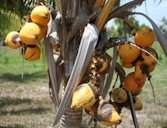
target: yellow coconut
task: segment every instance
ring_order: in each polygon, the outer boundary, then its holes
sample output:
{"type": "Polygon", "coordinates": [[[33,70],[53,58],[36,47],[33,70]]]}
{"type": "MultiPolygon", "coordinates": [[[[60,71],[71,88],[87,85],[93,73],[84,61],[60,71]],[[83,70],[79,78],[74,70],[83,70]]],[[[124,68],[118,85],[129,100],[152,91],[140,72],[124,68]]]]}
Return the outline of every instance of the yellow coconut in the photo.
{"type": "Polygon", "coordinates": [[[98,61],[99,65],[97,71],[99,74],[104,74],[108,72],[110,67],[110,62],[108,58],[100,57],[99,56],[98,61]]]}
{"type": "Polygon", "coordinates": [[[20,44],[19,33],[16,31],[12,31],[8,33],[5,40],[6,45],[11,48],[15,49],[20,48],[21,45],[20,44]]]}
{"type": "Polygon", "coordinates": [[[110,103],[103,101],[101,102],[100,103],[100,104],[98,108],[97,114],[97,118],[102,125],[109,126],[116,125],[120,124],[122,119],[121,117],[112,104],[108,104],[110,103]]]}
{"type": "Polygon", "coordinates": [[[27,45],[34,45],[38,44],[38,43],[43,35],[44,34],[40,26],[32,22],[28,23],[26,23],[21,29],[19,33],[19,36],[23,43],[27,45]]]}
{"type": "Polygon", "coordinates": [[[115,109],[112,109],[112,113],[111,116],[108,116],[110,117],[105,120],[101,120],[100,123],[105,126],[109,126],[116,125],[120,124],[122,119],[121,117],[115,109]]]}
{"type": "Polygon", "coordinates": [[[85,108],[85,112],[90,115],[93,116],[97,113],[98,103],[99,105],[98,100],[93,106],[85,108]]]}
{"type": "Polygon", "coordinates": [[[32,21],[32,22],[36,23],[42,26],[46,26],[48,23],[50,19],[50,15],[49,11],[47,7],[43,5],[38,5],[40,6],[36,6],[32,11],[30,16],[32,21]]]}
{"type": "Polygon", "coordinates": [[[32,46],[25,46],[23,53],[23,57],[25,60],[32,61],[38,60],[40,57],[40,52],[41,54],[40,49],[39,47],[35,45],[30,45],[32,46]]]}
{"type": "Polygon", "coordinates": [[[48,26],[42,26],[41,29],[41,35],[39,37],[40,41],[41,39],[46,37],[47,33],[48,26]]]}
{"type": "Polygon", "coordinates": [[[79,85],[73,94],[72,99],[71,109],[72,108],[77,110],[82,109],[89,108],[94,105],[97,100],[96,98],[97,96],[97,92],[98,92],[96,87],[91,85],[87,83],[81,85],[79,85]]]}

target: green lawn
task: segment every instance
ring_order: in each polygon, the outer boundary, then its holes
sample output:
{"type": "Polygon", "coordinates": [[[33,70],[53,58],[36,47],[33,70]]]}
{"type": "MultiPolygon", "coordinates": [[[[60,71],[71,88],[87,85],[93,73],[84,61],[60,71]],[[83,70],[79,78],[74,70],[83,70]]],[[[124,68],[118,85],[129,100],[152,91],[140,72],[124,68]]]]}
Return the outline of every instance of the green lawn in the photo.
{"type": "MultiPolygon", "coordinates": [[[[43,78],[46,78],[47,76],[47,72],[46,63],[41,59],[36,61],[27,61],[22,59],[21,50],[19,49],[12,49],[5,47],[1,47],[0,50],[0,76],[1,78],[16,81],[22,81],[26,82],[43,78]],[[24,75],[23,80],[22,77],[22,72],[24,75]]],[[[42,58],[42,56],[40,57],[42,58]]]]}
{"type": "MultiPolygon", "coordinates": [[[[0,128],[33,128],[31,127],[37,128],[37,127],[41,128],[45,128],[51,125],[56,112],[53,104],[51,100],[50,101],[48,86],[48,81],[46,73],[46,65],[42,59],[32,62],[24,61],[24,79],[20,78],[23,70],[23,63],[21,55],[19,50],[15,50],[7,48],[1,47],[0,52],[0,128]]],[[[156,49],[161,57],[160,62],[164,65],[162,66],[158,64],[155,70],[152,74],[152,82],[155,89],[156,97],[156,104],[154,104],[153,99],[152,91],[148,81],[146,83],[140,96],[144,106],[143,110],[137,113],[138,120],[141,128],[167,128],[167,93],[167,63],[166,59],[158,45],[155,45],[156,49]]],[[[134,127],[132,121],[129,110],[123,108],[122,116],[123,120],[121,124],[118,128],[129,128],[134,127]]],[[[88,120],[88,116],[84,116],[84,120],[88,120]]],[[[105,128],[103,127],[98,124],[98,128],[105,128]]]]}

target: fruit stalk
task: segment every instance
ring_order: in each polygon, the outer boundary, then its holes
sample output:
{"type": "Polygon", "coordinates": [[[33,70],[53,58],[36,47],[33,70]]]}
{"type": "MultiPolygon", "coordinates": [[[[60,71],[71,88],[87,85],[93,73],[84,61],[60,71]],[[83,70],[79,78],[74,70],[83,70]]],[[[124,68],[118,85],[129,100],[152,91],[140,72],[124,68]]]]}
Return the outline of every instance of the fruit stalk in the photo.
{"type": "Polygon", "coordinates": [[[112,9],[116,4],[118,1],[119,0],[108,0],[108,1],[103,8],[99,16],[98,16],[96,24],[99,31],[101,31],[104,25],[105,24],[108,17],[112,9]]]}
{"type": "Polygon", "coordinates": [[[130,91],[128,91],[128,96],[130,101],[130,105],[131,111],[132,116],[135,128],[139,128],[139,126],[136,115],[133,103],[133,100],[132,95],[130,91]]]}
{"type": "Polygon", "coordinates": [[[98,9],[98,8],[103,6],[105,2],[105,0],[96,0],[94,7],[94,10],[98,9]]]}

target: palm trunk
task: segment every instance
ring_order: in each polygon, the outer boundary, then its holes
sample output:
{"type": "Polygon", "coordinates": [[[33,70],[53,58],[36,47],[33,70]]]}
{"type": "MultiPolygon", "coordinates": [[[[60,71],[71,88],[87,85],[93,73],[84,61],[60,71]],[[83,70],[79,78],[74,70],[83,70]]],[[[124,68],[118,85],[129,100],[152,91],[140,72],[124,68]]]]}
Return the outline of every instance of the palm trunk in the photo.
{"type": "MultiPolygon", "coordinates": [[[[61,21],[59,25],[57,26],[59,30],[58,32],[60,48],[60,53],[61,57],[63,60],[63,67],[62,78],[64,82],[64,85],[66,85],[71,74],[74,64],[77,55],[80,42],[84,28],[89,20],[91,19],[89,19],[93,14],[93,6],[96,1],[97,0],[68,0],[70,1],[65,0],[59,1],[60,0],[55,0],[59,6],[58,7],[59,12],[62,14],[61,21]]],[[[61,117],[60,122],[60,128],[79,128],[81,127],[82,117],[82,110],[74,110],[70,108],[71,103],[69,103],[69,104],[65,111],[61,117]]],[[[100,27],[99,32],[103,27],[105,22],[104,20],[101,24],[98,20],[96,25],[100,27]]],[[[99,19],[108,18],[104,16],[103,16],[106,12],[106,8],[105,11],[103,11],[102,15],[100,15],[99,19]]],[[[107,4],[109,6],[105,7],[110,10],[109,7],[112,8],[112,7],[116,1],[112,2],[111,0],[111,6],[107,4]]],[[[108,11],[107,15],[111,12],[109,11],[108,11]]],[[[55,125],[58,121],[58,120],[54,121],[56,122],[55,125]]],[[[62,103],[66,101],[61,101],[62,103]]],[[[59,116],[60,114],[61,112],[59,111],[59,116]]],[[[69,87],[70,83],[68,86],[69,87]]]]}
{"type": "Polygon", "coordinates": [[[80,128],[81,127],[82,115],[82,110],[74,110],[70,108],[70,107],[69,105],[65,112],[61,118],[60,123],[60,128],[80,128]]]}
{"type": "MultiPolygon", "coordinates": [[[[72,69],[73,68],[76,57],[78,51],[79,43],[80,45],[80,40],[79,33],[76,33],[72,39],[69,39],[69,42],[66,42],[65,46],[64,66],[63,79],[63,80],[66,86],[69,77],[71,73],[72,69]]],[[[69,27],[72,27],[72,31],[77,28],[74,28],[79,26],[81,25],[78,25],[80,19],[82,23],[82,21],[85,16],[87,12],[87,10],[89,10],[85,4],[82,4],[86,2],[81,0],[77,0],[65,1],[66,0],[62,1],[62,5],[63,3],[64,5],[62,9],[63,9],[65,15],[68,16],[69,20],[70,18],[74,18],[73,25],[69,27]],[[86,10],[83,9],[87,8],[86,10]],[[81,18],[76,18],[79,17],[81,18]],[[82,15],[84,16],[81,16],[82,15]]],[[[74,110],[70,108],[71,103],[71,101],[66,109],[65,113],[63,115],[60,120],[60,128],[79,128],[81,127],[82,117],[82,110],[74,110]]],[[[73,32],[67,32],[70,34],[73,32]]],[[[64,38],[64,35],[62,35],[63,37],[61,38],[64,38]]],[[[67,22],[69,21],[64,21],[67,22]]],[[[68,39],[63,39],[66,40],[68,39]]]]}

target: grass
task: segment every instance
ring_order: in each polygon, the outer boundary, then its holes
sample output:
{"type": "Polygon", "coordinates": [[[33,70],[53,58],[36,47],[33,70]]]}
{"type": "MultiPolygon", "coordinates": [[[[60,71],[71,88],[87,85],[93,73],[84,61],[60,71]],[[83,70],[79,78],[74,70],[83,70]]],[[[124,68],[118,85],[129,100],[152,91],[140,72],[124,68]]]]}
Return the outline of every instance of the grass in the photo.
{"type": "Polygon", "coordinates": [[[3,79],[17,81],[23,82],[33,81],[31,80],[35,81],[36,79],[45,78],[47,77],[47,73],[46,66],[42,60],[42,59],[35,61],[32,62],[26,61],[23,62],[21,54],[21,49],[17,50],[4,47],[3,46],[0,50],[0,78],[3,79]],[[22,79],[22,72],[24,75],[24,79],[22,79]]]}
{"type": "MultiPolygon", "coordinates": [[[[32,62],[24,61],[24,79],[21,78],[22,70],[23,68],[21,55],[19,50],[15,50],[7,48],[1,48],[0,55],[0,128],[32,128],[30,127],[39,128],[46,128],[52,124],[56,111],[52,102],[50,99],[48,85],[48,81],[46,73],[46,67],[43,63],[42,58],[38,61],[32,62]]],[[[167,105],[167,101],[166,99],[167,95],[166,90],[167,92],[167,85],[166,87],[167,79],[167,64],[166,58],[163,57],[161,49],[156,45],[153,47],[157,47],[156,50],[161,50],[158,52],[162,58],[160,61],[164,66],[158,65],[155,70],[152,74],[152,82],[155,89],[156,97],[156,103],[154,106],[152,92],[148,80],[146,83],[141,94],[139,96],[142,101],[144,106],[143,110],[137,113],[138,120],[141,128],[167,128],[167,111],[166,109],[167,105]]],[[[123,121],[117,128],[134,128],[133,123],[130,115],[130,111],[126,109],[123,109],[122,113],[122,117],[123,121]]],[[[88,121],[88,116],[84,115],[84,120],[88,121]]],[[[98,128],[105,128],[102,126],[98,123],[98,128]]]]}

